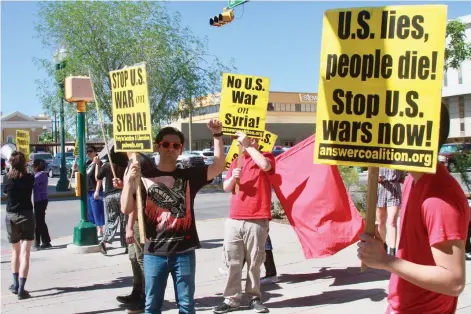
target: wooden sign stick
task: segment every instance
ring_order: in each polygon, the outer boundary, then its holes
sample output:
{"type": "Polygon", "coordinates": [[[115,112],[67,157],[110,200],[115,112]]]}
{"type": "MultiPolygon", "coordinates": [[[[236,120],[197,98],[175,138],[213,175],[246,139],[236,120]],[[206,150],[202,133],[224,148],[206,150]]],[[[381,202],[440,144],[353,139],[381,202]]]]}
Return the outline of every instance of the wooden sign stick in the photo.
{"type": "MultiPolygon", "coordinates": [[[[145,233],[144,212],[141,194],[141,178],[139,175],[136,179],[135,183],[136,189],[136,198],[137,204],[138,220],[139,226],[140,240],[141,244],[145,244],[145,237],[146,233],[145,233]]],[[[133,152],[132,157],[132,161],[137,161],[137,154],[133,152]]]]}
{"type": "MultiPolygon", "coordinates": [[[[241,169],[243,160],[243,155],[242,157],[243,151],[242,153],[242,148],[243,147],[239,146],[238,156],[237,163],[237,168],[241,169]]],[[[240,190],[240,178],[237,178],[236,181],[236,186],[235,188],[236,194],[239,194],[240,190]]]]}
{"type": "MultiPolygon", "coordinates": [[[[375,228],[376,210],[378,185],[379,167],[368,167],[368,176],[367,199],[367,205],[366,222],[365,233],[366,233],[374,237],[375,235],[375,228]]],[[[362,272],[366,270],[369,267],[362,262],[361,267],[362,272]]]]}

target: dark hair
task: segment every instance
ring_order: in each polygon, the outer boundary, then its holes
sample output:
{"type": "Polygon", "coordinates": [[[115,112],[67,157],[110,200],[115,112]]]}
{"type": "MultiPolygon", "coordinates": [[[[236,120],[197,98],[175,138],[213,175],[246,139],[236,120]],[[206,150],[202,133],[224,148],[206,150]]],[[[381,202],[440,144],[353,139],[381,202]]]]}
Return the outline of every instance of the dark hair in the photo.
{"type": "Polygon", "coordinates": [[[46,169],[46,164],[45,160],[41,159],[35,159],[33,162],[33,168],[37,168],[40,171],[45,171],[46,169]]]}
{"type": "Polygon", "coordinates": [[[157,168],[155,163],[153,159],[152,159],[148,156],[141,153],[137,153],[136,155],[137,157],[137,161],[138,161],[141,168],[141,172],[145,177],[145,173],[146,173],[157,168]]]}
{"type": "Polygon", "coordinates": [[[87,145],[87,151],[90,149],[94,151],[92,152],[97,152],[97,148],[93,145],[87,145]]]}
{"type": "Polygon", "coordinates": [[[440,150],[442,146],[446,141],[448,139],[450,126],[450,118],[448,109],[446,105],[442,103],[441,106],[440,124],[439,129],[439,137],[438,150],[440,150]]]}
{"type": "Polygon", "coordinates": [[[175,128],[171,127],[166,127],[162,129],[161,129],[157,135],[155,140],[156,144],[158,144],[163,140],[164,136],[169,135],[177,135],[180,139],[181,144],[184,145],[185,140],[184,135],[182,132],[175,128]]]}
{"type": "Polygon", "coordinates": [[[13,179],[17,179],[22,177],[27,174],[26,165],[26,160],[25,155],[21,152],[17,151],[13,151],[9,159],[9,162],[11,166],[11,168],[8,173],[8,178],[13,179]]]}

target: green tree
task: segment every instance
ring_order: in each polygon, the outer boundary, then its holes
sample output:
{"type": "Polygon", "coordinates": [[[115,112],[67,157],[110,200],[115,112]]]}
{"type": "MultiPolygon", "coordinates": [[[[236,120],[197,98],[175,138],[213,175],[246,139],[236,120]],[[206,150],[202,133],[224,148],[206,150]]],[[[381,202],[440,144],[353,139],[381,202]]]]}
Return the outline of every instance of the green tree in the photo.
{"type": "Polygon", "coordinates": [[[459,20],[453,20],[448,22],[446,30],[447,44],[445,50],[445,70],[451,68],[458,69],[463,61],[471,59],[471,43],[467,40],[465,32],[466,28],[464,23],[459,20]]]}
{"type": "MultiPolygon", "coordinates": [[[[233,69],[232,62],[226,67],[218,58],[208,53],[207,39],[203,40],[193,35],[190,29],[182,26],[179,13],[170,15],[165,5],[160,2],[130,2],[120,1],[112,2],[64,1],[62,2],[43,2],[39,4],[38,19],[36,26],[37,33],[45,47],[54,49],[62,45],[68,50],[67,65],[63,71],[56,71],[50,60],[35,60],[39,67],[48,71],[48,79],[38,83],[40,88],[39,94],[45,109],[49,111],[57,110],[60,93],[57,87],[57,81],[68,75],[87,75],[91,72],[95,87],[96,97],[104,116],[112,119],[110,71],[133,65],[145,61],[148,74],[149,97],[153,124],[170,121],[178,115],[178,102],[187,98],[190,93],[194,97],[203,96],[220,88],[222,72],[233,69]]],[[[89,105],[87,111],[97,122],[95,106],[89,105]]],[[[75,117],[74,106],[68,106],[67,116],[70,120],[75,117]]]]}

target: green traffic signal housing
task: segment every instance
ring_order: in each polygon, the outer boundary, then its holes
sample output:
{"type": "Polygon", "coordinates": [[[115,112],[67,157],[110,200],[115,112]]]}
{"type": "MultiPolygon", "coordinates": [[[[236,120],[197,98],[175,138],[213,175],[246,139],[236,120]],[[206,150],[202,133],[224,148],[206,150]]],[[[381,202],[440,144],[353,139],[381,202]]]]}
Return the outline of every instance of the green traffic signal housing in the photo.
{"type": "Polygon", "coordinates": [[[224,8],[222,13],[217,16],[215,16],[212,18],[210,18],[210,25],[213,26],[220,27],[228,23],[232,22],[234,18],[233,9],[229,10],[228,10],[225,8],[224,8]]]}

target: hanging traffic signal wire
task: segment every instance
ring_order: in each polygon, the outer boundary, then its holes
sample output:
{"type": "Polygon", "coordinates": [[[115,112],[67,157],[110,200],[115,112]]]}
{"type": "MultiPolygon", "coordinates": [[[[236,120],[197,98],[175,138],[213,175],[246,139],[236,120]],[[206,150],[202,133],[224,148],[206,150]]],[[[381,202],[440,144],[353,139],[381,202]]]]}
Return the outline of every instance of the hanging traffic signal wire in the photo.
{"type": "Polygon", "coordinates": [[[228,10],[227,8],[224,8],[222,13],[212,18],[210,18],[210,25],[213,26],[220,27],[233,21],[234,20],[234,16],[233,9],[228,10]]]}

